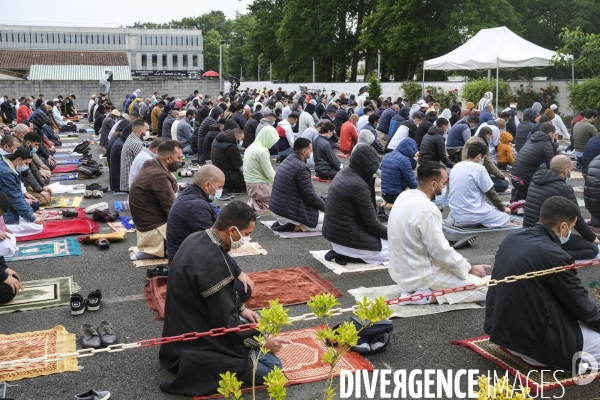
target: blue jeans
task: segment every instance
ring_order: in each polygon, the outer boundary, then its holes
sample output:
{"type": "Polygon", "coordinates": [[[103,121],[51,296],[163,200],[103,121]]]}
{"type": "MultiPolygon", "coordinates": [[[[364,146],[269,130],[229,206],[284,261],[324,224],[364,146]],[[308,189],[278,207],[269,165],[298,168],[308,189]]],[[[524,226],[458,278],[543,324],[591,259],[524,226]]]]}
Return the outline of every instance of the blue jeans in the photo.
{"type": "MultiPolygon", "coordinates": [[[[283,369],[281,361],[277,356],[271,353],[268,353],[261,356],[258,362],[255,378],[256,378],[256,384],[260,385],[264,383],[264,379],[274,368],[276,365],[279,369],[283,369]]],[[[252,372],[243,380],[247,383],[252,383],[252,372]]],[[[259,356],[260,350],[258,349],[251,349],[250,351],[254,352],[255,357],[259,356]]]]}
{"type": "Polygon", "coordinates": [[[292,155],[294,153],[293,148],[289,148],[283,151],[279,152],[278,151],[278,156],[282,157],[286,157],[292,155]]]}
{"type": "Polygon", "coordinates": [[[493,182],[495,191],[499,193],[505,192],[508,188],[509,184],[505,181],[507,180],[497,178],[493,176],[490,176],[493,182]]]}

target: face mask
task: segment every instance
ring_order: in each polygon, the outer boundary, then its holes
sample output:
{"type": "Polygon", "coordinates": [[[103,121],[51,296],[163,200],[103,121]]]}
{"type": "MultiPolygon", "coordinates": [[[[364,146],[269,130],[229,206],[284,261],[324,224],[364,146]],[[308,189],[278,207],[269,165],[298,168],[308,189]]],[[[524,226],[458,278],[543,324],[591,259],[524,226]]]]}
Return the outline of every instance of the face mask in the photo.
{"type": "Polygon", "coordinates": [[[38,150],[37,148],[32,148],[31,151],[32,154],[36,154],[38,150]]]}
{"type": "Polygon", "coordinates": [[[218,200],[221,198],[223,190],[222,189],[218,190],[209,182],[209,183],[214,190],[215,190],[215,194],[214,195],[210,195],[209,193],[209,200],[213,201],[214,200],[218,200]]]}
{"type": "Polygon", "coordinates": [[[482,158],[479,162],[480,165],[484,165],[484,161],[482,158]]]}
{"type": "Polygon", "coordinates": [[[561,244],[563,244],[567,243],[570,238],[571,232],[571,230],[570,229],[566,237],[563,238],[562,235],[559,239],[561,244]]]}
{"type": "Polygon", "coordinates": [[[435,197],[434,202],[441,202],[446,195],[447,193],[447,187],[441,188],[437,182],[435,182],[436,186],[441,189],[441,194],[437,195],[436,193],[435,197]]]}
{"type": "Polygon", "coordinates": [[[296,127],[297,124],[295,123],[291,125],[292,128],[296,127]]]}
{"type": "Polygon", "coordinates": [[[174,162],[174,163],[169,165],[167,168],[170,172],[176,172],[178,169],[183,167],[184,163],[182,162],[174,162]]]}
{"type": "Polygon", "coordinates": [[[20,165],[16,167],[16,171],[20,173],[22,173],[28,170],[29,167],[26,165],[20,165]]]}
{"type": "Polygon", "coordinates": [[[242,148],[243,142],[238,142],[237,145],[238,149],[241,149],[242,148]]]}
{"type": "Polygon", "coordinates": [[[240,240],[236,241],[233,241],[231,234],[230,236],[230,240],[231,242],[230,249],[233,250],[237,249],[250,242],[251,238],[242,236],[238,228],[236,227],[237,232],[240,236],[240,240]]]}

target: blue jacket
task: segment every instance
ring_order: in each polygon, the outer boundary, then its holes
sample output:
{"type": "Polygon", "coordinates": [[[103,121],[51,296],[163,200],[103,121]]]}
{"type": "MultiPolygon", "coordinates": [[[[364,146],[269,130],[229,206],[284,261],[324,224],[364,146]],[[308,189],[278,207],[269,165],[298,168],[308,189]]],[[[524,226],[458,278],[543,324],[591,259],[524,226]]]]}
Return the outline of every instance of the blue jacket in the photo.
{"type": "Polygon", "coordinates": [[[33,212],[33,210],[25,200],[21,190],[21,180],[19,174],[14,171],[7,163],[8,161],[3,159],[0,163],[0,190],[4,192],[7,196],[9,201],[9,209],[4,215],[4,220],[6,224],[19,224],[19,216],[30,222],[34,222],[36,218],[33,212]]]}
{"type": "Polygon", "coordinates": [[[493,118],[492,114],[488,111],[487,110],[483,110],[480,112],[479,121],[479,125],[480,125],[489,121],[493,119],[493,118]]]}
{"type": "Polygon", "coordinates": [[[455,148],[459,148],[463,147],[468,139],[472,137],[470,126],[463,120],[459,120],[450,130],[446,142],[446,147],[450,149],[455,148]]]}
{"type": "Polygon", "coordinates": [[[405,122],[406,118],[399,114],[395,114],[392,118],[389,125],[388,132],[388,139],[392,139],[393,135],[401,123],[405,122]]]}
{"type": "Polygon", "coordinates": [[[316,228],[319,216],[319,211],[325,212],[325,202],[316,194],[311,177],[311,173],[305,162],[300,159],[297,154],[292,154],[285,159],[281,164],[275,176],[269,206],[270,210],[277,215],[302,224],[310,228],[316,228]]]}
{"type": "Polygon", "coordinates": [[[391,107],[385,110],[384,110],[381,116],[377,130],[382,131],[380,132],[388,133],[390,124],[390,122],[395,115],[397,115],[397,112],[391,107]]]}
{"type": "Polygon", "coordinates": [[[401,141],[398,145],[395,150],[385,155],[382,161],[381,168],[381,181],[382,193],[386,195],[394,195],[402,193],[406,188],[415,189],[418,185],[414,175],[413,169],[415,168],[416,163],[413,159],[417,151],[417,146],[414,140],[409,137],[401,141]]]}
{"type": "Polygon", "coordinates": [[[582,171],[582,175],[585,177],[587,174],[588,165],[596,156],[600,155],[600,136],[595,136],[589,140],[584,149],[583,154],[581,165],[582,171]]]}

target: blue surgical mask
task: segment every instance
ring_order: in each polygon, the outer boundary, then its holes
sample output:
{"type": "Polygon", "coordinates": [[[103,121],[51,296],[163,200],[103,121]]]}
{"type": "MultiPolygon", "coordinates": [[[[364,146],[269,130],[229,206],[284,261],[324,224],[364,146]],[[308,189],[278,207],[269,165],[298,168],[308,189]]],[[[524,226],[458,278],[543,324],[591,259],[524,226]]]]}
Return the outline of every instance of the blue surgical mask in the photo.
{"type": "Polygon", "coordinates": [[[480,165],[484,165],[484,161],[482,158],[479,162],[480,165]]]}
{"type": "Polygon", "coordinates": [[[238,142],[237,145],[238,149],[241,149],[242,148],[243,142],[238,142]]]}
{"type": "MultiPolygon", "coordinates": [[[[440,188],[441,190],[441,194],[438,195],[436,194],[434,202],[441,202],[446,195],[447,193],[447,187],[443,187],[445,188],[440,188]]],[[[436,181],[436,185],[439,189],[439,183],[438,185],[436,181]]]]}
{"type": "Polygon", "coordinates": [[[29,167],[26,165],[18,165],[20,166],[16,166],[16,171],[20,173],[27,171],[29,167]]]}
{"type": "Polygon", "coordinates": [[[215,194],[214,195],[210,195],[209,193],[209,200],[213,201],[214,200],[218,200],[221,198],[223,189],[219,190],[217,190],[209,181],[209,183],[214,190],[215,190],[215,194]]]}
{"type": "MultiPolygon", "coordinates": [[[[561,245],[567,243],[569,241],[571,233],[571,231],[570,229],[566,237],[561,237],[559,238],[561,245]]],[[[562,233],[560,234],[562,235],[562,233]]]]}
{"type": "Polygon", "coordinates": [[[32,154],[36,154],[38,149],[36,148],[32,148],[31,151],[32,154]]]}

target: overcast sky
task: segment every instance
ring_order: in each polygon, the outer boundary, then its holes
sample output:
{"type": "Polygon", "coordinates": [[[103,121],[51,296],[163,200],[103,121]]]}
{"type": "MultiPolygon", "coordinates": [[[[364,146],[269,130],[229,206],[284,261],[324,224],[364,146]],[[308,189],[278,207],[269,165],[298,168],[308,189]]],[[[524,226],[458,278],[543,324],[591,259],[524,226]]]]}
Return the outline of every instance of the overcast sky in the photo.
{"type": "Polygon", "coordinates": [[[132,26],[134,22],[154,22],[159,23],[182,19],[184,17],[194,17],[215,10],[222,10],[228,18],[234,18],[236,12],[247,13],[247,6],[253,0],[206,0],[184,1],[146,0],[126,0],[122,1],[108,0],[100,1],[78,0],[63,0],[59,1],[49,0],[26,0],[24,1],[11,1],[3,7],[0,16],[0,24],[70,26],[105,27],[132,26]]]}

